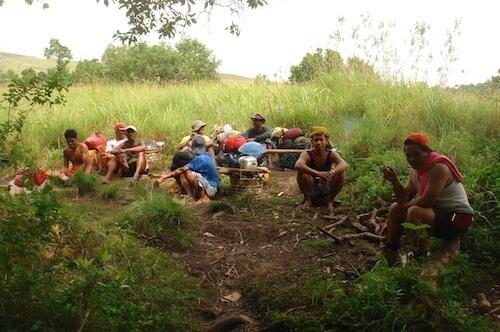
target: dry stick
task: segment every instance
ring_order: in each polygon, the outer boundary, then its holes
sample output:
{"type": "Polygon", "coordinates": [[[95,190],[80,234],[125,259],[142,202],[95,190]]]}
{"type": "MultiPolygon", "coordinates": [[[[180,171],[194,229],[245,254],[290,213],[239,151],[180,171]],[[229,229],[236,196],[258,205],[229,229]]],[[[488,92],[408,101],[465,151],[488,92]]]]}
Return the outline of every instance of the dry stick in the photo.
{"type": "Polygon", "coordinates": [[[336,228],[337,227],[344,224],[348,219],[350,217],[348,216],[349,215],[345,216],[338,221],[336,222],[325,226],[324,229],[330,232],[336,228]]]}
{"type": "Polygon", "coordinates": [[[379,233],[377,234],[381,235],[383,234],[387,227],[387,222],[383,222],[385,223],[381,224],[379,233]]]}
{"type": "Polygon", "coordinates": [[[333,234],[332,234],[323,228],[319,226],[308,222],[308,224],[312,225],[313,226],[324,234],[337,241],[340,241],[341,239],[341,238],[333,234]]]}
{"type": "Polygon", "coordinates": [[[386,238],[383,236],[378,235],[368,232],[362,232],[364,233],[349,234],[341,235],[343,236],[339,237],[340,240],[358,238],[363,237],[368,239],[371,240],[382,241],[386,238]]]}
{"type": "Polygon", "coordinates": [[[297,247],[299,243],[299,237],[297,233],[296,234],[296,240],[294,244],[294,247],[297,247]]]}
{"type": "Polygon", "coordinates": [[[78,330],[78,332],[84,331],[83,330],[83,329],[85,325],[90,313],[90,309],[86,311],[84,318],[81,325],[78,330]]]}
{"type": "Polygon", "coordinates": [[[371,216],[368,222],[374,229],[374,233],[379,234],[380,228],[380,226],[376,223],[376,219],[377,213],[378,212],[376,208],[374,208],[372,212],[371,216]]]}
{"type": "Polygon", "coordinates": [[[227,271],[225,274],[225,276],[229,276],[230,275],[232,270],[235,268],[235,264],[233,264],[227,271]]]}

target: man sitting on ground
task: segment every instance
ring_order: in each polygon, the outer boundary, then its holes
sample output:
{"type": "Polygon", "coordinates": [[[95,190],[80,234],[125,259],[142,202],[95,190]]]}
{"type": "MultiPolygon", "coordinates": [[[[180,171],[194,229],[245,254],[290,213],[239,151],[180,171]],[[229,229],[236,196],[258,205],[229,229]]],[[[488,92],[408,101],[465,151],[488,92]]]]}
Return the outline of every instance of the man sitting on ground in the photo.
{"type": "Polygon", "coordinates": [[[113,172],[120,169],[122,177],[132,177],[132,180],[137,181],[141,175],[147,173],[146,147],[143,141],[136,138],[137,134],[137,130],[135,126],[128,125],[125,129],[125,135],[127,140],[121,144],[115,149],[109,152],[117,158],[111,158],[108,164],[108,170],[106,176],[102,180],[103,183],[109,183],[113,172]]]}
{"type": "Polygon", "coordinates": [[[250,117],[254,126],[241,135],[246,138],[248,142],[249,141],[253,141],[264,144],[272,144],[271,137],[272,133],[271,130],[264,126],[266,119],[260,114],[258,113],[250,117]]]}
{"type": "Polygon", "coordinates": [[[64,167],[60,171],[59,176],[63,181],[67,181],[73,175],[78,171],[82,171],[86,173],[86,174],[90,174],[93,164],[93,160],[89,156],[89,152],[87,146],[77,140],[77,132],[73,129],[67,129],[64,134],[68,147],[64,150],[63,154],[64,160],[64,167]]]}
{"type": "Polygon", "coordinates": [[[115,158],[115,155],[111,154],[111,150],[117,150],[118,146],[125,142],[127,139],[125,135],[125,131],[126,125],[122,123],[117,123],[114,128],[114,132],[115,136],[113,139],[107,140],[104,151],[100,154],[100,158],[99,171],[105,174],[105,178],[110,178],[112,174],[108,174],[110,168],[108,164],[115,158]]]}
{"type": "Polygon", "coordinates": [[[297,182],[304,197],[302,208],[307,209],[313,206],[326,206],[333,215],[334,203],[335,198],[342,188],[345,181],[345,172],[348,166],[345,160],[337,153],[336,149],[331,149],[328,130],[324,127],[313,127],[311,130],[311,138],[313,149],[301,153],[295,165],[297,172],[297,182]]]}
{"type": "MultiPolygon", "coordinates": [[[[402,222],[407,222],[418,225],[426,224],[430,226],[429,230],[431,235],[445,240],[445,261],[451,259],[458,254],[460,245],[460,238],[474,222],[474,212],[470,205],[462,183],[463,177],[455,165],[448,157],[433,151],[428,147],[429,139],[424,133],[411,133],[404,142],[404,151],[408,163],[412,168],[407,185],[403,187],[393,169],[386,166],[382,169],[384,178],[392,184],[395,194],[396,202],[391,206],[387,223],[387,234],[385,255],[389,264],[394,265],[398,258],[397,252],[400,246],[400,239],[403,233],[402,222]]],[[[426,253],[426,236],[421,236],[416,243],[417,254],[426,253]]],[[[427,230],[416,230],[421,233],[427,230]]]]}
{"type": "Polygon", "coordinates": [[[177,149],[182,151],[189,150],[191,147],[192,140],[196,135],[200,135],[204,138],[208,153],[214,158],[215,154],[213,146],[213,142],[211,138],[205,135],[206,122],[205,124],[202,120],[197,120],[193,122],[191,127],[192,131],[191,135],[186,136],[182,138],[180,142],[177,146],[177,149]]]}
{"type": "Polygon", "coordinates": [[[171,178],[177,178],[183,189],[183,191],[195,199],[197,203],[208,203],[215,195],[219,186],[219,176],[213,159],[207,152],[204,137],[197,135],[192,140],[192,148],[195,158],[185,166],[179,168],[175,170],[163,175],[154,182],[154,186],[157,187],[166,179],[171,178]]]}

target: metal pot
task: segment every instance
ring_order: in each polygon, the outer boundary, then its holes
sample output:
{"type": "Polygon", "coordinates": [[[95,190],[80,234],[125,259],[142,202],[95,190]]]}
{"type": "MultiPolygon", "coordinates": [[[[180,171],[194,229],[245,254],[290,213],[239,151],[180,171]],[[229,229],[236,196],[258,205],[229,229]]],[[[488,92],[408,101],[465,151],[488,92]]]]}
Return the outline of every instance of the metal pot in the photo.
{"type": "Polygon", "coordinates": [[[239,164],[241,169],[254,170],[256,171],[258,168],[258,163],[256,158],[251,156],[243,156],[239,158],[239,164]]]}

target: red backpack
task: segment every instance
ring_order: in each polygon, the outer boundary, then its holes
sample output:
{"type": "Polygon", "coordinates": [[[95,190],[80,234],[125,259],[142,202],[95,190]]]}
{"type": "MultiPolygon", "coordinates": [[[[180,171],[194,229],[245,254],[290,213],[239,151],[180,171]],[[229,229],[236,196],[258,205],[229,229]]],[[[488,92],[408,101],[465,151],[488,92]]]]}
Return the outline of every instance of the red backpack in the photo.
{"type": "Polygon", "coordinates": [[[304,131],[300,128],[290,128],[283,134],[282,139],[292,139],[292,140],[304,135],[304,131]]]}
{"type": "Polygon", "coordinates": [[[237,136],[235,137],[229,137],[223,140],[220,145],[221,150],[225,152],[238,152],[238,150],[242,145],[246,143],[246,138],[245,138],[241,136],[237,136]]]}
{"type": "Polygon", "coordinates": [[[84,143],[88,148],[90,150],[94,150],[98,148],[100,146],[105,146],[106,144],[106,139],[104,135],[102,133],[98,132],[94,132],[86,139],[85,139],[84,143]]]}

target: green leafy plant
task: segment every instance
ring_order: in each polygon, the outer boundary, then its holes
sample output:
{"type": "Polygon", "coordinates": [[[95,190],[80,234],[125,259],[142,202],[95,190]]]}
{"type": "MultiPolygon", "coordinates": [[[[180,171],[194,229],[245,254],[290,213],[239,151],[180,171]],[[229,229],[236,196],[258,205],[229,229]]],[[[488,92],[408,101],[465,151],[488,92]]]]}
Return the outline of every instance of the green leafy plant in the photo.
{"type": "Polygon", "coordinates": [[[123,218],[131,225],[135,232],[143,238],[149,243],[154,243],[159,241],[162,246],[184,249],[189,245],[190,240],[186,230],[190,227],[191,223],[190,215],[187,209],[179,203],[173,200],[169,194],[156,192],[150,192],[138,198],[135,202],[134,201],[123,218]]]}
{"type": "Polygon", "coordinates": [[[83,173],[85,172],[78,172],[72,176],[68,182],[68,184],[76,186],[78,190],[78,195],[86,195],[95,192],[99,183],[99,181],[96,175],[88,174],[83,173]]]}

